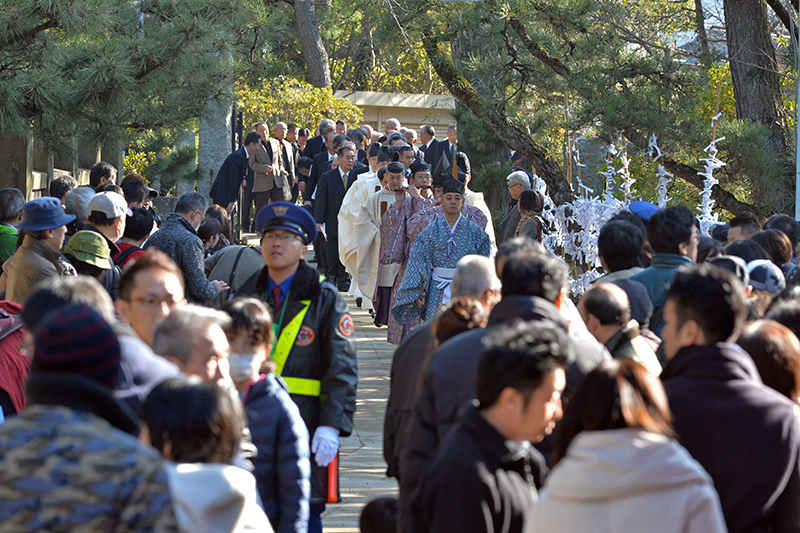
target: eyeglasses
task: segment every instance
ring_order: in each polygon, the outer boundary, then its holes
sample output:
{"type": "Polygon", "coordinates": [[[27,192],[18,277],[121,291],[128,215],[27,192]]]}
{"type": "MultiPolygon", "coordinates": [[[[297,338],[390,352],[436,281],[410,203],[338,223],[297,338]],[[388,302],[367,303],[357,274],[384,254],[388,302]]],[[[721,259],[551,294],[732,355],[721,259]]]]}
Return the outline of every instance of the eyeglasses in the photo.
{"type": "Polygon", "coordinates": [[[285,243],[291,242],[293,240],[299,239],[299,236],[291,234],[282,234],[268,233],[264,235],[264,239],[268,241],[273,241],[280,240],[285,243]]]}
{"type": "Polygon", "coordinates": [[[518,183],[514,183],[509,185],[508,184],[508,188],[510,191],[513,187],[521,185],[518,183]]]}
{"type": "Polygon", "coordinates": [[[170,295],[165,297],[156,297],[152,296],[131,298],[130,302],[134,302],[142,304],[143,306],[152,307],[159,305],[166,304],[168,308],[172,308],[178,304],[184,301],[183,299],[179,300],[175,300],[174,296],[170,295]]]}

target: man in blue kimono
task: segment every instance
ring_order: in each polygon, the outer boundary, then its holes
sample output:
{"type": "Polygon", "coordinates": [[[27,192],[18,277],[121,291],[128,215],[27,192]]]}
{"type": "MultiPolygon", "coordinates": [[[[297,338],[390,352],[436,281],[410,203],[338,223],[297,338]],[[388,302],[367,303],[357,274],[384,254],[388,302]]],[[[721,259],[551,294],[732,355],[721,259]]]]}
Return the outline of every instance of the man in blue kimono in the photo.
{"type": "Polygon", "coordinates": [[[491,252],[491,243],[487,233],[476,224],[462,215],[465,184],[460,181],[452,178],[444,181],[442,201],[443,214],[419,234],[412,247],[407,268],[400,284],[392,313],[400,324],[419,317],[424,321],[434,317],[438,312],[442,304],[446,304],[450,299],[450,288],[457,261],[466,255],[473,254],[489,257],[491,252]]]}

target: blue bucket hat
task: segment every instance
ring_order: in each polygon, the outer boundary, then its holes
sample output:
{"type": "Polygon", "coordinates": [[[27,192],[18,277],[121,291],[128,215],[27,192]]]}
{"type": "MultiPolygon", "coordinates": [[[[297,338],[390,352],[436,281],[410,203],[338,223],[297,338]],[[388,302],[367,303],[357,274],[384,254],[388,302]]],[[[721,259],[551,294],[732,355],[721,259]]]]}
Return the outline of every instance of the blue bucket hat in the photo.
{"type": "Polygon", "coordinates": [[[283,229],[294,232],[304,238],[306,245],[315,240],[317,233],[316,223],[313,217],[309,214],[307,210],[289,202],[280,201],[270,203],[261,208],[256,217],[256,227],[264,233],[270,229],[283,229]]]}
{"type": "Polygon", "coordinates": [[[58,228],[72,222],[77,217],[65,213],[59,200],[53,197],[43,197],[29,201],[24,205],[23,218],[23,222],[16,228],[29,231],[43,231],[58,228]]]}

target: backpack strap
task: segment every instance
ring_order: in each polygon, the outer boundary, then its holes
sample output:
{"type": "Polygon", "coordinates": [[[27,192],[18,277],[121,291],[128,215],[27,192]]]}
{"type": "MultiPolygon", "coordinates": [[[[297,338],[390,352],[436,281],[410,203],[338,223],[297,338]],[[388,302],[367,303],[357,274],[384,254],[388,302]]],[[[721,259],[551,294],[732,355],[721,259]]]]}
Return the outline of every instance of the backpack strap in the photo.
{"type": "Polygon", "coordinates": [[[229,277],[228,286],[232,288],[233,286],[233,282],[237,269],[238,264],[240,259],[242,255],[245,250],[250,249],[256,252],[255,248],[248,246],[244,246],[238,251],[229,277]]]}
{"type": "Polygon", "coordinates": [[[137,246],[132,246],[127,249],[118,255],[113,261],[120,269],[123,267],[123,262],[133,253],[139,250],[143,250],[137,246]]]}
{"type": "Polygon", "coordinates": [[[533,221],[537,229],[538,238],[537,240],[541,243],[543,239],[542,224],[538,217],[539,216],[533,216],[528,219],[533,221]]]}
{"type": "Polygon", "coordinates": [[[19,315],[11,315],[14,320],[14,325],[8,329],[0,333],[0,341],[4,340],[7,337],[13,333],[19,330],[23,327],[23,321],[19,317],[19,315]]]}

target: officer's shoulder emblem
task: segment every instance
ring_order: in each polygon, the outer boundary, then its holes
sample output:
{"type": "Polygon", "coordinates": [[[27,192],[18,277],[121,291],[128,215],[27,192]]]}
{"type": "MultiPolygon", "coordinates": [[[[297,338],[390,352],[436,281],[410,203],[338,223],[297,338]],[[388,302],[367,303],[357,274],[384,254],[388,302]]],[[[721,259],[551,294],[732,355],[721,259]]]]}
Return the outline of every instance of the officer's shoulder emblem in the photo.
{"type": "Polygon", "coordinates": [[[341,317],[339,321],[339,329],[342,334],[346,336],[351,336],[354,328],[352,319],[349,314],[345,313],[341,317]]]}
{"type": "Polygon", "coordinates": [[[295,344],[299,346],[306,346],[312,343],[315,337],[314,331],[309,326],[305,325],[299,330],[295,344]]]}

